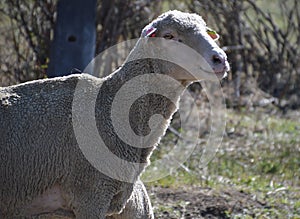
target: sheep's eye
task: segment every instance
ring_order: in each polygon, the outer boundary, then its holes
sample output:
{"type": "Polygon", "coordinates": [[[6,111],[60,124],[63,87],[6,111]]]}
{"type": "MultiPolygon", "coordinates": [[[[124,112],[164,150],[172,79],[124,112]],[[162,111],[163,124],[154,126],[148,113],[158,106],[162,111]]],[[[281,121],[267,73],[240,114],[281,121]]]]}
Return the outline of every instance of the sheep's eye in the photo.
{"type": "Polygon", "coordinates": [[[173,39],[175,37],[173,35],[168,33],[169,34],[165,34],[163,37],[166,39],[173,39]]]}

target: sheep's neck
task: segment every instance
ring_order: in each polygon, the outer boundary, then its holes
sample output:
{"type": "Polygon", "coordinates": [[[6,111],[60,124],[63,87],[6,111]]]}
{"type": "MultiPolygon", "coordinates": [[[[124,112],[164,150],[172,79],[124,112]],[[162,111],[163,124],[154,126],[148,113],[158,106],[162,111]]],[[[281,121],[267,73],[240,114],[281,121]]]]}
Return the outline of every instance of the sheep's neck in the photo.
{"type": "MultiPolygon", "coordinates": [[[[147,93],[147,90],[156,86],[153,82],[141,81],[142,84],[136,86],[142,86],[146,93],[138,97],[132,104],[128,115],[129,119],[130,126],[135,135],[140,136],[143,148],[134,147],[123,142],[113,128],[111,116],[112,104],[117,93],[126,83],[131,81],[138,76],[145,75],[145,78],[153,73],[161,74],[163,73],[160,67],[163,64],[153,60],[149,60],[139,60],[124,64],[120,69],[105,80],[101,88],[97,104],[106,106],[110,106],[104,111],[98,112],[102,115],[98,125],[100,134],[103,133],[103,137],[108,148],[119,157],[128,161],[137,163],[147,163],[152,152],[162,136],[164,135],[172,116],[176,110],[180,95],[183,91],[182,86],[170,88],[167,84],[165,87],[173,96],[172,101],[162,95],[151,92],[147,93]],[[155,123],[151,130],[149,126],[149,121],[154,114],[161,114],[164,118],[161,122],[155,123]],[[146,141],[143,141],[143,137],[151,135],[146,141]]],[[[130,93],[124,93],[123,96],[130,95],[130,93]]],[[[119,107],[122,109],[122,103],[120,103],[119,107]]]]}

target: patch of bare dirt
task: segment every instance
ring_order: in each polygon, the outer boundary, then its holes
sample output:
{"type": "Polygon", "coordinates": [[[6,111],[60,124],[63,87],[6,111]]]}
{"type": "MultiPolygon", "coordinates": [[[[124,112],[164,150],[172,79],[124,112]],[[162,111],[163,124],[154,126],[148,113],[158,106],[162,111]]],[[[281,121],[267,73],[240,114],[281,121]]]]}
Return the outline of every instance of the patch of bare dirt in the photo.
{"type": "Polygon", "coordinates": [[[149,190],[150,195],[154,209],[156,219],[183,219],[218,218],[231,218],[232,215],[243,214],[251,215],[249,212],[254,209],[269,208],[263,201],[256,200],[258,199],[254,196],[241,191],[231,190],[221,191],[217,191],[210,189],[205,189],[197,187],[193,188],[176,189],[164,188],[153,188],[149,190]]]}

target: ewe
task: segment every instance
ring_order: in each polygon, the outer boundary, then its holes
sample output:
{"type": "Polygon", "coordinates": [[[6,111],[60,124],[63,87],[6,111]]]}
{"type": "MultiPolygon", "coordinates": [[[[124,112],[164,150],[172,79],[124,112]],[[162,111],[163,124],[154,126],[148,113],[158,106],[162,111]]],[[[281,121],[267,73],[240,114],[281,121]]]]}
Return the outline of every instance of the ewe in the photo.
{"type": "MultiPolygon", "coordinates": [[[[135,60],[142,53],[156,47],[149,39],[160,38],[165,42],[158,51],[164,52],[170,47],[175,48],[183,43],[192,48],[202,56],[210,66],[212,70],[211,74],[216,74],[220,79],[229,69],[226,54],[213,42],[217,35],[209,30],[201,17],[195,14],[184,13],[177,11],[170,11],[163,14],[143,29],[140,39],[124,64],[117,70],[109,76],[103,79],[96,78],[87,74],[78,74],[64,77],[34,81],[0,89],[0,218],[22,218],[62,210],[70,213],[77,218],[99,219],[110,218],[154,218],[148,196],[142,183],[139,179],[140,174],[149,163],[149,157],[162,136],[163,136],[171,118],[177,108],[176,104],[183,90],[179,85],[186,86],[193,81],[202,79],[193,77],[184,69],[177,65],[163,60],[147,58],[135,60]],[[179,83],[164,83],[165,88],[169,89],[174,101],[153,92],[161,81],[141,80],[143,89],[151,91],[149,95],[145,95],[133,104],[132,111],[129,116],[131,128],[137,136],[147,136],[151,131],[155,132],[145,147],[133,147],[122,141],[114,129],[110,115],[114,98],[119,89],[131,79],[154,74],[166,75],[175,79],[179,83]],[[95,107],[94,113],[98,132],[109,151],[125,162],[138,163],[140,167],[131,173],[124,171],[129,180],[123,181],[107,175],[95,168],[83,154],[74,130],[78,128],[84,130],[90,128],[83,125],[80,115],[86,113],[85,108],[89,103],[90,94],[96,94],[95,107]],[[162,123],[157,125],[157,130],[151,130],[149,119],[153,114],[161,114],[165,119],[162,123]],[[82,95],[83,99],[79,102],[75,112],[73,108],[75,90],[82,95]],[[81,88],[75,88],[78,83],[86,84],[81,88]]],[[[88,135],[83,137],[83,142],[95,141],[88,135]]],[[[107,161],[97,160],[98,164],[105,166],[107,161]]],[[[123,170],[122,165],[117,169],[111,168],[111,172],[123,170]]]]}

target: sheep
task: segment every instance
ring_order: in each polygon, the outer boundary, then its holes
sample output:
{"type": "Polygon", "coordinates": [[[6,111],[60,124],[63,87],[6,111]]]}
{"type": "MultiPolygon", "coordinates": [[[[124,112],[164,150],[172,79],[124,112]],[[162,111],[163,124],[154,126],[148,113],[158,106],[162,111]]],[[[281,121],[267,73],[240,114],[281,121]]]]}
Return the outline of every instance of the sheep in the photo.
{"type": "MultiPolygon", "coordinates": [[[[152,219],[153,215],[148,195],[139,177],[149,163],[149,157],[168,127],[171,118],[177,109],[180,95],[190,83],[202,79],[193,77],[185,70],[169,62],[147,58],[143,59],[135,59],[144,51],[153,50],[150,38],[161,38],[172,47],[183,44],[193,48],[204,57],[216,75],[221,78],[229,70],[229,66],[226,55],[215,42],[216,35],[213,31],[213,36],[203,20],[199,15],[174,11],[168,11],[157,18],[142,30],[141,37],[123,65],[109,76],[101,79],[84,73],[49,79],[43,79],[12,86],[0,88],[0,211],[0,218],[27,218],[44,213],[49,213],[61,210],[73,213],[76,218],[102,219],[107,218],[124,219],[135,218],[152,219]],[[141,76],[148,78],[140,79],[143,84],[142,89],[157,89],[161,81],[151,79],[154,74],[173,78],[170,83],[163,82],[166,89],[171,89],[169,93],[174,101],[170,102],[162,96],[151,93],[138,100],[132,107],[132,113],[129,115],[132,129],[138,136],[146,136],[154,126],[149,127],[149,120],[152,115],[159,113],[166,119],[161,123],[157,124],[153,137],[146,142],[148,147],[133,147],[124,142],[114,130],[110,114],[115,96],[125,83],[141,76]],[[86,142],[96,142],[82,120],[91,101],[95,101],[94,113],[96,121],[97,132],[102,138],[110,152],[125,162],[136,163],[138,167],[131,172],[124,169],[124,173],[128,180],[117,179],[114,174],[119,169],[123,170],[123,166],[109,167],[112,175],[99,171],[85,155],[79,145],[86,142]],[[80,144],[76,131],[77,127],[83,131],[87,131],[80,144]],[[76,92],[82,96],[75,101],[77,96],[76,92]],[[74,111],[74,102],[78,101],[74,111]],[[84,85],[78,89],[80,83],[84,85]],[[92,100],[93,95],[96,99],[92,100]]],[[[103,167],[108,164],[100,158],[94,162],[103,167]]],[[[158,48],[162,51],[167,48],[158,48]]]]}

